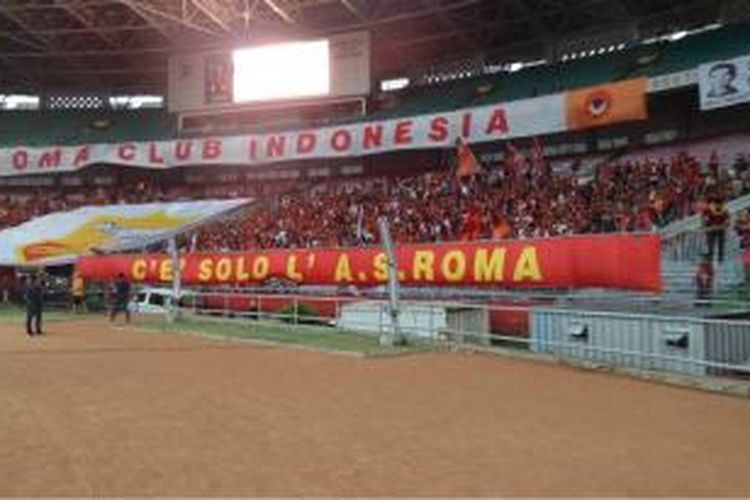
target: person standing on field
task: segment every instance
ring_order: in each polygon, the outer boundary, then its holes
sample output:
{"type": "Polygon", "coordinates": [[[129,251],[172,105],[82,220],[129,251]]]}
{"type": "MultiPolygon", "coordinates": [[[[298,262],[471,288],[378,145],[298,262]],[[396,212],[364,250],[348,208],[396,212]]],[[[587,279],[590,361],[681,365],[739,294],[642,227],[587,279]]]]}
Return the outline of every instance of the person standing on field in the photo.
{"type": "Polygon", "coordinates": [[[74,313],[85,312],[85,283],[82,277],[76,272],[73,275],[71,286],[72,302],[73,307],[72,308],[74,313]]]}
{"type": "Polygon", "coordinates": [[[29,277],[24,296],[26,305],[26,327],[27,335],[31,336],[36,335],[42,335],[42,317],[44,298],[44,293],[43,286],[39,278],[33,275],[29,277]]]}
{"type": "Polygon", "coordinates": [[[115,322],[117,314],[121,312],[125,314],[126,323],[130,323],[130,313],[128,305],[129,306],[131,286],[126,279],[124,274],[120,273],[114,285],[114,301],[110,317],[110,321],[115,322]]]}

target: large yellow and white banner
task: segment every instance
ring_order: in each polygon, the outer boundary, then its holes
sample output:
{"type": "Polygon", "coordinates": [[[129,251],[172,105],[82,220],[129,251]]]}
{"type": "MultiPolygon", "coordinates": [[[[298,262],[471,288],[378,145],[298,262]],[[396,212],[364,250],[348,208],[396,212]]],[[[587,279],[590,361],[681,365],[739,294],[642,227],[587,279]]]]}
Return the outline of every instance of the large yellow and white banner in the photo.
{"type": "Polygon", "coordinates": [[[99,252],[108,252],[138,249],[190,229],[218,216],[225,214],[250,202],[247,198],[234,200],[212,200],[189,202],[158,203],[135,205],[87,206],[72,211],[56,213],[33,219],[27,223],[0,232],[0,265],[50,265],[71,263],[81,256],[99,252]]]}

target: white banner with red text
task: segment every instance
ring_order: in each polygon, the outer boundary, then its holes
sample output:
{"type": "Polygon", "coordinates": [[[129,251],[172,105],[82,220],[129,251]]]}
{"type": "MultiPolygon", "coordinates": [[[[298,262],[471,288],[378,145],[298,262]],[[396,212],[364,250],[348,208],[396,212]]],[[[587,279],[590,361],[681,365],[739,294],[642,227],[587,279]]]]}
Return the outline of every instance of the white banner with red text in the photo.
{"type": "Polygon", "coordinates": [[[85,144],[77,146],[17,147],[0,149],[0,176],[71,172],[93,164],[108,164],[157,169],[194,165],[257,165],[294,160],[352,157],[404,150],[453,147],[459,137],[468,143],[476,143],[540,135],[603,125],[646,117],[645,101],[646,89],[645,79],[637,79],[559,94],[432,114],[311,129],[253,135],[98,144],[85,144]]]}
{"type": "Polygon", "coordinates": [[[565,129],[565,108],[560,95],[422,116],[282,133],[113,144],[100,144],[63,147],[19,148],[0,149],[0,176],[73,171],[89,165],[102,163],[158,169],[191,165],[255,165],[292,160],[359,156],[398,150],[453,146],[457,137],[464,137],[469,142],[480,142],[560,131],[565,129]]]}

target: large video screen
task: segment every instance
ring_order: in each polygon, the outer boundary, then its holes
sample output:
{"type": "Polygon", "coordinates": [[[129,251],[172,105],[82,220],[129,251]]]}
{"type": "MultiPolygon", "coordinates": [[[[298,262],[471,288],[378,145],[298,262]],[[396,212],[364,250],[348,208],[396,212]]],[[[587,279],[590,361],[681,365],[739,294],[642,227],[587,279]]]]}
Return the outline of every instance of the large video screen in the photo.
{"type": "Polygon", "coordinates": [[[330,60],[328,40],[285,43],[235,50],[233,54],[233,99],[235,103],[252,102],[318,96],[324,96],[330,94],[330,60]]]}
{"type": "Polygon", "coordinates": [[[370,38],[366,31],[330,35],[324,39],[261,45],[234,50],[187,51],[170,55],[167,105],[170,112],[183,113],[199,113],[237,108],[276,107],[288,106],[300,98],[314,100],[360,98],[370,93],[370,38]]]}

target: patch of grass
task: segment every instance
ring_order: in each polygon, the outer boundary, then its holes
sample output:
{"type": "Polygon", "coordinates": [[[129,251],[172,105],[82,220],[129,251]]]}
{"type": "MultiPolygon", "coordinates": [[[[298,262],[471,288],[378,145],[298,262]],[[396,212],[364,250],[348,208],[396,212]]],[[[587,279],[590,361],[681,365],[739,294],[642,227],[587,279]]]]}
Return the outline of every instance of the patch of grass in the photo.
{"type": "Polygon", "coordinates": [[[428,349],[429,345],[424,342],[413,342],[408,345],[391,348],[380,346],[376,336],[337,330],[331,327],[283,324],[267,321],[197,317],[191,316],[182,318],[176,323],[167,323],[163,317],[143,315],[137,318],[137,325],[150,329],[170,333],[193,333],[220,338],[235,338],[309,347],[323,350],[340,351],[376,355],[409,352],[428,349]]]}
{"type": "Polygon", "coordinates": [[[717,302],[712,303],[711,308],[712,312],[725,312],[743,310],[747,311],[750,310],[750,286],[744,284],[740,284],[714,297],[717,302]]]}
{"type": "MultiPolygon", "coordinates": [[[[25,308],[16,306],[0,306],[0,320],[5,321],[21,321],[26,319],[26,312],[25,308]]],[[[43,313],[43,320],[58,320],[69,319],[73,317],[73,314],[69,311],[57,309],[45,310],[43,313]]]]}
{"type": "Polygon", "coordinates": [[[20,308],[13,306],[0,306],[0,318],[11,318],[20,317],[24,314],[24,310],[20,308]]]}

